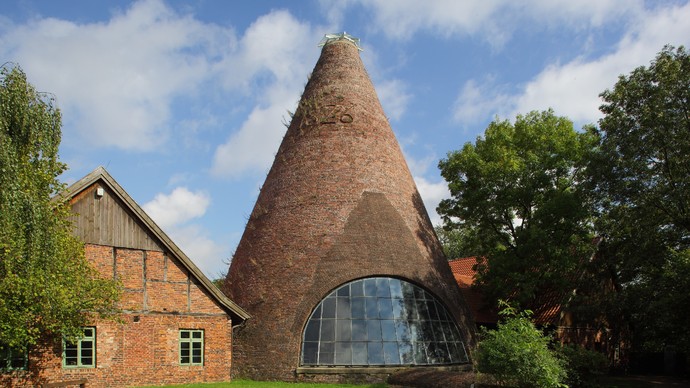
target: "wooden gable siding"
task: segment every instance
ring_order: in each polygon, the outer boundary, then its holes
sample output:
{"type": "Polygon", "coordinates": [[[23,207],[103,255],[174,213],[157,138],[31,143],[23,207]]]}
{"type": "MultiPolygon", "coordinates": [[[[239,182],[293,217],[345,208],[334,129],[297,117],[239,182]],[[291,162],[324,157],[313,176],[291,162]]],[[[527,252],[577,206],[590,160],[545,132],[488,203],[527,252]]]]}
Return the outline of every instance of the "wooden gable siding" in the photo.
{"type": "Polygon", "coordinates": [[[85,243],[154,251],[163,251],[162,246],[157,241],[137,220],[108,187],[96,182],[71,199],[75,235],[85,243]],[[103,188],[103,196],[96,196],[96,188],[103,188]]]}

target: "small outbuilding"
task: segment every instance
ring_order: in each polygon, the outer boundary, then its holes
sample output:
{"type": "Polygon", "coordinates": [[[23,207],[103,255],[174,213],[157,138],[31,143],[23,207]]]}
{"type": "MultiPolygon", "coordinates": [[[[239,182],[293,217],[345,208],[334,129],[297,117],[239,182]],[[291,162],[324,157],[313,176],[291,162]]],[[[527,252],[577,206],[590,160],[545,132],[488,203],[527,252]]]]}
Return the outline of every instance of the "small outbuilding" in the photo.
{"type": "Polygon", "coordinates": [[[231,381],[233,328],[249,318],[249,314],[220,292],[201,271],[103,168],[99,168],[69,187],[66,194],[72,206],[75,233],[85,244],[85,254],[102,275],[118,279],[122,285],[121,312],[116,320],[93,319],[83,330],[84,336],[75,343],[50,339],[43,348],[30,349],[23,367],[11,372],[11,379],[1,380],[15,386],[36,385],[68,381],[87,382],[88,387],[109,387],[180,383],[231,381]]]}

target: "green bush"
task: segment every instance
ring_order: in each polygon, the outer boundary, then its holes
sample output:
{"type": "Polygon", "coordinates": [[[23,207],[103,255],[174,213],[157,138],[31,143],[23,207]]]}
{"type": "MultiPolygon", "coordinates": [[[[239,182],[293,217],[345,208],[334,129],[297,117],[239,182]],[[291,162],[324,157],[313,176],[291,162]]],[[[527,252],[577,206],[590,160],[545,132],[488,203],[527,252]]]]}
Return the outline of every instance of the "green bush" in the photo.
{"type": "Polygon", "coordinates": [[[499,302],[504,308],[500,313],[505,319],[498,324],[497,330],[482,330],[482,338],[474,354],[477,372],[490,374],[504,385],[516,385],[520,387],[567,387],[562,383],[566,377],[566,370],[562,361],[555,352],[549,349],[549,343],[550,339],[537,329],[529,319],[531,311],[525,311],[518,313],[516,309],[503,302],[499,302]]]}
{"type": "Polygon", "coordinates": [[[598,382],[599,378],[607,372],[609,363],[607,357],[601,353],[589,350],[577,345],[565,345],[559,351],[560,357],[564,360],[567,370],[567,377],[566,381],[569,387],[574,388],[586,388],[599,386],[598,382]]]}

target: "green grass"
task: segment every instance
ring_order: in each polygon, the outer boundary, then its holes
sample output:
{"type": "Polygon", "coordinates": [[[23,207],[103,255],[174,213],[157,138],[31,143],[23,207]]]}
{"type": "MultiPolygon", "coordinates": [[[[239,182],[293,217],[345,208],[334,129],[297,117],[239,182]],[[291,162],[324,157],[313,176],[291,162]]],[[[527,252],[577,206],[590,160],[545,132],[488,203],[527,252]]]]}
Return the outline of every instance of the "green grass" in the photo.
{"type": "MultiPolygon", "coordinates": [[[[181,385],[167,385],[162,387],[181,388],[356,388],[386,388],[387,384],[365,384],[361,385],[351,384],[334,384],[312,383],[297,383],[275,382],[266,382],[243,380],[233,380],[232,382],[216,383],[183,384],[181,385]]],[[[161,388],[161,386],[156,386],[156,388],[161,388]]]]}

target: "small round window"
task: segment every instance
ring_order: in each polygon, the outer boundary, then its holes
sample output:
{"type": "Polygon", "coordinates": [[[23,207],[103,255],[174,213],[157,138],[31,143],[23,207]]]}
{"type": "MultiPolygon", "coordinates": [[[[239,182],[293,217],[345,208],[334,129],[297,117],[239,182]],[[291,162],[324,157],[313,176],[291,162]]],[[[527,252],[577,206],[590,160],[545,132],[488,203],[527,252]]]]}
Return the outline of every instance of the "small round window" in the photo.
{"type": "Polygon", "coordinates": [[[385,365],[436,365],[466,363],[468,359],[461,335],[452,317],[441,303],[424,289],[402,280],[391,278],[378,277],[357,280],[339,287],[318,304],[308,321],[303,334],[301,362],[306,366],[331,365],[356,366],[385,365]]]}

